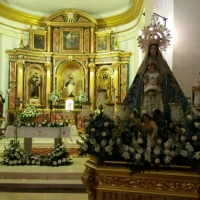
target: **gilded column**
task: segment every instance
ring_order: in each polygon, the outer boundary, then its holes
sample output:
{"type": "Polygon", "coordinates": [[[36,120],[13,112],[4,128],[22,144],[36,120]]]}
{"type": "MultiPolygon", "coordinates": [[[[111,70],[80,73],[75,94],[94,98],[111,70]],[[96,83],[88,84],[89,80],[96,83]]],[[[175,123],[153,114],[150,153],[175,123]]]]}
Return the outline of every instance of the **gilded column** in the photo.
{"type": "Polygon", "coordinates": [[[120,66],[119,62],[114,62],[116,63],[112,63],[114,71],[114,78],[113,83],[115,90],[116,88],[115,92],[115,96],[119,97],[118,98],[117,102],[121,101],[118,99],[120,99],[119,96],[119,64],[120,66]]]}
{"type": "Polygon", "coordinates": [[[90,49],[91,47],[91,51],[89,52],[94,53],[94,27],[91,27],[91,45],[90,49]]]}
{"type": "Polygon", "coordinates": [[[51,81],[52,67],[52,63],[47,61],[45,65],[46,65],[47,74],[46,83],[46,108],[49,109],[50,109],[50,104],[49,103],[48,96],[51,92],[51,86],[52,82],[51,81]]]}
{"type": "Polygon", "coordinates": [[[91,104],[91,108],[94,109],[94,105],[95,97],[94,99],[95,95],[95,64],[94,62],[90,62],[89,64],[90,72],[90,85],[89,98],[90,98],[89,100],[91,104]]]}
{"type": "Polygon", "coordinates": [[[52,26],[48,25],[47,30],[47,52],[50,52],[51,50],[51,27],[52,26]]]}
{"type": "MultiPolygon", "coordinates": [[[[22,58],[24,57],[21,55],[18,56],[19,60],[17,62],[17,97],[19,97],[21,101],[22,99],[23,101],[23,81],[24,79],[23,74],[24,60],[22,58]]],[[[22,104],[19,106],[22,107],[22,104]]]]}

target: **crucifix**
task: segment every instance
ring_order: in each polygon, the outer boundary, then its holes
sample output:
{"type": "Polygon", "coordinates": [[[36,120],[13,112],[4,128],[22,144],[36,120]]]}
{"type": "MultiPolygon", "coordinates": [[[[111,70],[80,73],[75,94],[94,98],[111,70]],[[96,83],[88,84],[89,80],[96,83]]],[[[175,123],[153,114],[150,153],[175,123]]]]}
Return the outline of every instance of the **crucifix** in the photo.
{"type": "Polygon", "coordinates": [[[21,99],[18,97],[15,101],[14,99],[15,106],[16,104],[17,115],[18,117],[19,112],[19,108],[21,103],[22,103],[24,102],[19,100],[21,99]]]}

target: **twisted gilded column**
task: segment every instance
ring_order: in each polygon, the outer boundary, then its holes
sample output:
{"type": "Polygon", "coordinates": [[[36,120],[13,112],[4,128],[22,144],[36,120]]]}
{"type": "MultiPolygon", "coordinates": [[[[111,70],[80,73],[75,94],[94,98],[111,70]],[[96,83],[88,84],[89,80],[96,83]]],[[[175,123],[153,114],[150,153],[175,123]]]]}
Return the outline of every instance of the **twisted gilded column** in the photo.
{"type": "Polygon", "coordinates": [[[117,96],[118,98],[117,102],[119,102],[120,98],[119,99],[119,69],[120,63],[119,62],[116,62],[112,63],[112,64],[114,71],[114,77],[113,84],[116,90],[115,91],[115,96],[117,96]]]}
{"type": "Polygon", "coordinates": [[[45,64],[47,73],[46,84],[46,108],[49,109],[50,109],[50,105],[49,103],[48,96],[51,92],[51,88],[52,80],[51,82],[52,67],[52,63],[49,61],[48,60],[45,64]]]}
{"type": "MultiPolygon", "coordinates": [[[[23,101],[23,79],[24,81],[23,75],[23,71],[24,63],[23,56],[21,55],[18,56],[19,60],[17,62],[17,97],[19,97],[21,101],[22,99],[23,101]]],[[[22,104],[19,106],[22,107],[22,104]]]]}
{"type": "Polygon", "coordinates": [[[94,109],[94,105],[95,97],[94,99],[95,95],[95,64],[93,61],[89,63],[90,73],[90,84],[89,97],[90,99],[89,100],[91,104],[91,108],[94,109]]]}

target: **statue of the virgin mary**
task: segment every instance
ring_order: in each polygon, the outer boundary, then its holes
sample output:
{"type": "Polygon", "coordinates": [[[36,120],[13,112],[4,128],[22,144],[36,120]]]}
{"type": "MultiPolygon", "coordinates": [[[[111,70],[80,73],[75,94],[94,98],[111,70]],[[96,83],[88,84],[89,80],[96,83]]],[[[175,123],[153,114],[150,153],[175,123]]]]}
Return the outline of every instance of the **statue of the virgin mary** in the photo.
{"type": "Polygon", "coordinates": [[[182,110],[185,111],[188,106],[188,102],[185,96],[175,78],[165,59],[164,59],[162,55],[161,50],[165,50],[168,45],[170,41],[170,37],[169,30],[156,21],[154,21],[148,26],[143,29],[143,35],[140,35],[138,39],[140,46],[144,52],[146,50],[146,54],[142,63],[139,68],[139,69],[125,98],[124,102],[129,105],[131,110],[137,109],[140,114],[144,110],[151,115],[154,109],[160,110],[167,120],[170,116],[170,108],[169,103],[180,103],[182,106],[182,110]],[[152,64],[152,67],[148,66],[152,64]]]}

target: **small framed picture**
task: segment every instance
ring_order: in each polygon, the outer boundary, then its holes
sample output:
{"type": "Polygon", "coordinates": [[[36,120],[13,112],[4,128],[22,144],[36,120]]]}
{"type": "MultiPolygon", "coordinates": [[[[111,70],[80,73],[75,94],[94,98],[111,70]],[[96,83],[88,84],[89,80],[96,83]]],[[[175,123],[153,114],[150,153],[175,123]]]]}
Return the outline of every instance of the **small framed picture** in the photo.
{"type": "Polygon", "coordinates": [[[39,32],[33,32],[33,45],[32,43],[33,50],[44,51],[46,51],[46,33],[44,32],[45,33],[39,32]]]}
{"type": "Polygon", "coordinates": [[[110,51],[110,33],[104,32],[96,32],[96,52],[106,52],[110,51]]]}
{"type": "Polygon", "coordinates": [[[61,28],[61,35],[60,42],[61,52],[71,52],[82,53],[83,51],[83,46],[82,48],[83,41],[83,29],[81,28],[61,28]]]}

